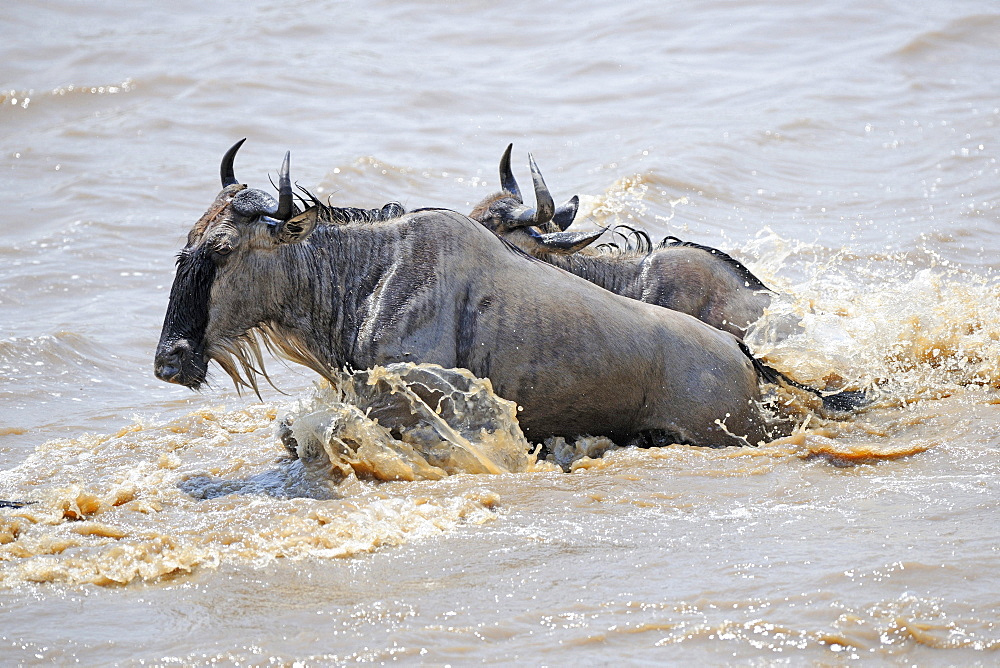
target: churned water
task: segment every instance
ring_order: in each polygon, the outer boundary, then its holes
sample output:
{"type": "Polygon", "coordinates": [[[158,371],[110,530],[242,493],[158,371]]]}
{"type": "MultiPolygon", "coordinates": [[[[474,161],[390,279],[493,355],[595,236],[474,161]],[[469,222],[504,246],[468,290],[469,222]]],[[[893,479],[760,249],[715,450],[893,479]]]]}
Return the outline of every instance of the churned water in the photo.
{"type": "Polygon", "coordinates": [[[34,501],[23,508],[0,508],[0,664],[323,665],[359,662],[581,664],[617,663],[995,665],[1000,659],[997,515],[1000,508],[1000,213],[1000,10],[985,0],[927,3],[880,2],[512,3],[346,2],[200,3],[170,0],[151,8],[110,3],[13,3],[0,20],[0,180],[6,203],[0,222],[0,499],[34,501]],[[799,423],[793,435],[758,448],[617,448],[602,439],[552,444],[552,456],[539,461],[516,427],[516,409],[461,371],[395,368],[319,386],[311,372],[268,361],[278,391],[240,397],[216,368],[211,387],[197,394],[153,379],[151,366],[178,249],[217,192],[221,153],[248,136],[235,167],[240,180],[262,188],[291,149],[292,179],[343,206],[443,206],[464,211],[498,187],[496,162],[512,140],[517,175],[527,182],[526,153],[532,151],[558,201],[580,194],[579,226],[624,224],[717,247],[738,257],[780,295],[747,340],[756,352],[803,382],[845,382],[873,394],[873,406],[849,417],[830,416],[797,392],[775,397],[799,423]],[[364,402],[388,387],[418,421],[394,432],[374,421],[364,402]],[[415,403],[406,380],[416,372],[446,385],[451,411],[415,403]]]}

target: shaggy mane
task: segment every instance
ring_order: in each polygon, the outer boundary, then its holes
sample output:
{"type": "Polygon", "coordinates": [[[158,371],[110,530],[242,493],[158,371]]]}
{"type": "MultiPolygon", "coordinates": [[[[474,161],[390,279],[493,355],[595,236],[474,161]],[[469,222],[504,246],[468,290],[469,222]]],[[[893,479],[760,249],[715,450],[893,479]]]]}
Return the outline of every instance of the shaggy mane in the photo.
{"type": "Polygon", "coordinates": [[[612,230],[612,234],[621,241],[613,241],[600,244],[596,248],[602,252],[610,253],[647,255],[657,250],[672,247],[682,247],[698,249],[717,257],[730,266],[738,273],[751,288],[773,292],[741,262],[723,251],[694,242],[686,241],[674,236],[667,236],[659,244],[654,244],[649,235],[645,231],[626,225],[617,225],[612,230]],[[627,231],[621,233],[620,228],[627,231]]]}
{"type": "Polygon", "coordinates": [[[406,213],[404,208],[399,202],[389,202],[379,209],[364,209],[352,207],[336,207],[321,205],[319,218],[321,222],[328,224],[344,224],[357,222],[364,223],[373,223],[385,221],[400,217],[406,213]]]}
{"type": "Polygon", "coordinates": [[[385,221],[400,217],[406,213],[405,208],[398,202],[393,201],[375,209],[365,209],[354,207],[335,207],[330,204],[321,202],[314,194],[301,186],[296,186],[308,197],[308,201],[300,196],[301,210],[297,206],[292,215],[297,215],[306,208],[314,205],[318,210],[319,214],[318,219],[321,224],[338,225],[357,222],[366,223],[373,223],[385,221]]]}

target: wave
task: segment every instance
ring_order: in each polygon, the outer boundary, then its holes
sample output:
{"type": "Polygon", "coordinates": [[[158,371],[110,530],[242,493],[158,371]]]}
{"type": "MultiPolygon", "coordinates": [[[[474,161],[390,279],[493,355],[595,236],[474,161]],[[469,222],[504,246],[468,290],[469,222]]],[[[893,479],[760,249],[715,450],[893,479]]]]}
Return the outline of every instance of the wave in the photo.
{"type": "Polygon", "coordinates": [[[114,372],[118,369],[118,355],[86,336],[68,331],[60,331],[53,334],[33,337],[18,337],[0,340],[0,371],[8,378],[30,379],[33,387],[48,384],[65,385],[67,375],[77,378],[95,376],[113,383],[114,372]]]}
{"type": "Polygon", "coordinates": [[[96,97],[114,96],[131,93],[136,87],[136,83],[131,79],[127,78],[122,81],[110,84],[90,85],[82,85],[70,84],[42,91],[37,91],[33,89],[10,89],[0,92],[0,111],[6,110],[8,114],[17,111],[33,111],[40,106],[44,107],[56,102],[65,101],[72,105],[79,101],[96,97]]]}
{"type": "Polygon", "coordinates": [[[970,49],[995,49],[1000,47],[1000,14],[983,14],[967,16],[952,20],[940,29],[921,32],[895,51],[894,55],[906,59],[927,62],[952,61],[958,59],[958,53],[970,49]]]}

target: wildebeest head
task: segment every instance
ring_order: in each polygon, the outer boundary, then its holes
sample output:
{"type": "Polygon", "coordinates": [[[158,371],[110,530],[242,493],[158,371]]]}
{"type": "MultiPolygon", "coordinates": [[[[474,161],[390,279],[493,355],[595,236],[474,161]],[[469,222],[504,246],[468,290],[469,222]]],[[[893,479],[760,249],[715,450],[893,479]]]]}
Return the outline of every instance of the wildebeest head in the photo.
{"type": "Polygon", "coordinates": [[[502,190],[484,200],[470,213],[470,217],[478,221],[499,236],[515,244],[530,254],[543,253],[567,254],[576,252],[596,240],[603,232],[567,232],[566,230],[573,221],[579,208],[579,197],[575,196],[559,207],[555,207],[553,199],[533,158],[529,152],[529,159],[536,200],[536,209],[525,205],[509,162],[513,144],[509,144],[501,159],[499,169],[502,190]]]}
{"type": "Polygon", "coordinates": [[[236,180],[233,168],[234,157],[245,139],[237,143],[224,155],[221,165],[222,189],[213,204],[189,232],[186,245],[178,255],[176,272],[160,339],[155,353],[154,372],[159,379],[197,389],[205,382],[208,360],[213,359],[240,385],[257,390],[254,373],[264,374],[261,354],[253,328],[267,328],[266,306],[279,292],[276,286],[258,281],[268,267],[279,261],[280,249],[303,241],[317,224],[315,214],[301,214],[293,201],[287,152],[279,174],[278,199],[261,190],[249,188],[236,180]],[[220,292],[225,295],[224,301],[212,297],[220,292]],[[225,303],[224,312],[218,305],[225,303]]]}

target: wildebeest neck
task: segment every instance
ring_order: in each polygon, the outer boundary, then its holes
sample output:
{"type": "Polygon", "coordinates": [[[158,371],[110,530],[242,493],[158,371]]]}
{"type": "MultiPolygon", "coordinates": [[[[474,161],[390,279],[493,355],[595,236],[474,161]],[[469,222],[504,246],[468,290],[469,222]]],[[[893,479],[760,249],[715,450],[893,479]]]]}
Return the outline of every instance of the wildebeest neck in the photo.
{"type": "Polygon", "coordinates": [[[253,289],[259,296],[241,308],[215,312],[208,331],[208,357],[215,359],[237,384],[257,388],[253,376],[262,372],[262,360],[254,338],[256,334],[270,350],[328,377],[339,368],[366,368],[374,363],[372,350],[386,347],[387,332],[417,329],[410,319],[419,318],[420,308],[415,308],[436,285],[438,277],[431,268],[437,266],[435,241],[419,234],[411,234],[407,225],[373,225],[367,218],[363,221],[319,226],[306,242],[284,245],[247,263],[239,274],[227,274],[216,281],[211,301],[220,305],[234,302],[234,294],[253,289]],[[240,323],[253,310],[249,321],[240,323]]]}
{"type": "Polygon", "coordinates": [[[545,262],[552,264],[617,294],[632,297],[640,280],[642,269],[642,257],[606,253],[598,253],[580,252],[572,254],[546,254],[541,257],[545,262]]]}

